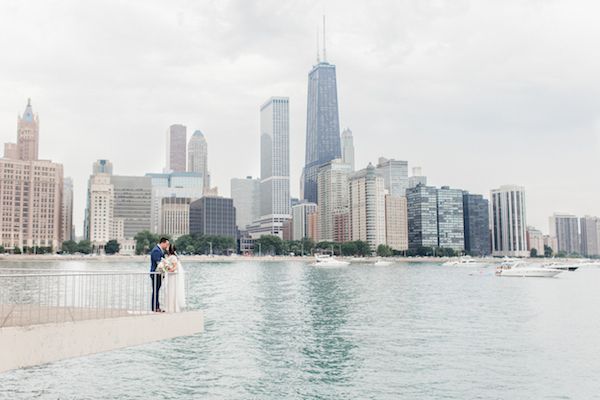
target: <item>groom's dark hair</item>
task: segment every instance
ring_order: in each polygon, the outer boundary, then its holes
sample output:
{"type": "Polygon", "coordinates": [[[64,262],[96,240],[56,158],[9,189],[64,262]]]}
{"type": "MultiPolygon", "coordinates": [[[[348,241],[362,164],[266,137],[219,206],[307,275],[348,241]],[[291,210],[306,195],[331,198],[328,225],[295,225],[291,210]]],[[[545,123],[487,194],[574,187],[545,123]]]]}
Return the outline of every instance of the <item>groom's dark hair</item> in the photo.
{"type": "Polygon", "coordinates": [[[164,237],[161,237],[159,241],[159,243],[164,243],[168,241],[168,239],[164,237]]]}

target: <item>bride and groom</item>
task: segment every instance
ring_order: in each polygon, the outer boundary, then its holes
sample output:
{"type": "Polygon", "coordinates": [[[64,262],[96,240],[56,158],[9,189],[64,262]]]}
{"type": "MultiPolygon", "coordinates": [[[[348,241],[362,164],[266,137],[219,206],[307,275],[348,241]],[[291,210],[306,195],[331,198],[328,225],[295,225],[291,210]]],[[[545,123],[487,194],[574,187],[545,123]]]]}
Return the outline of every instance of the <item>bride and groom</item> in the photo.
{"type": "Polygon", "coordinates": [[[170,243],[167,238],[162,237],[150,253],[150,268],[152,285],[151,308],[153,312],[178,312],[185,307],[185,274],[174,245],[170,243]],[[165,308],[161,308],[159,299],[161,286],[165,286],[165,294],[162,300],[167,303],[165,308]]]}

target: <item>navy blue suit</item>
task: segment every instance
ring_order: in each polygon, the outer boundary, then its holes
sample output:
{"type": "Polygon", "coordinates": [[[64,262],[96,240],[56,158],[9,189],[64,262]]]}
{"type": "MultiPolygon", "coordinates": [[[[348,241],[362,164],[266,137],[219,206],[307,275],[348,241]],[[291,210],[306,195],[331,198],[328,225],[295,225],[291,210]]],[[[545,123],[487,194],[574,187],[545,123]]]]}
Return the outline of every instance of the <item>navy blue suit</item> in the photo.
{"type": "MultiPolygon", "coordinates": [[[[162,278],[160,274],[152,274],[150,275],[152,282],[152,292],[151,303],[152,311],[157,311],[160,309],[159,300],[159,293],[162,282],[162,278]]],[[[157,244],[153,249],[150,254],[150,272],[155,272],[158,265],[162,259],[164,255],[162,250],[157,244]]]]}

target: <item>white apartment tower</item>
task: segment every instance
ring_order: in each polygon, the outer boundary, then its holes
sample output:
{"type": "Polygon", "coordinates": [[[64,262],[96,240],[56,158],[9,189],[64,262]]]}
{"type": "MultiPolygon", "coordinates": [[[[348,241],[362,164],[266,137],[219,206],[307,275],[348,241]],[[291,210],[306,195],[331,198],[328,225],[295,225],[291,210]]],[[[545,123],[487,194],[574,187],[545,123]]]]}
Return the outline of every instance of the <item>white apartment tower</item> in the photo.
{"type": "Polygon", "coordinates": [[[492,229],[492,255],[497,256],[520,257],[527,257],[528,253],[526,239],[526,221],[525,192],[523,187],[512,185],[506,185],[491,191],[490,214],[490,225],[492,229]]]}

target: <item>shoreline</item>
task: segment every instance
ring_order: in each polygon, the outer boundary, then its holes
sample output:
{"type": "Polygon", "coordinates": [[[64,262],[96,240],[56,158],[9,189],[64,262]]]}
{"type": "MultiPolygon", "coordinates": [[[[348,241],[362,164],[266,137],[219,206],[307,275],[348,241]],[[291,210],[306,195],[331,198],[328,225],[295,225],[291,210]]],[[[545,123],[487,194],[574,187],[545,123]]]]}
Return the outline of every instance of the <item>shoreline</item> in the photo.
{"type": "MultiPolygon", "coordinates": [[[[70,261],[113,262],[146,262],[150,259],[148,255],[135,255],[131,256],[119,255],[57,255],[53,254],[37,255],[6,255],[0,255],[0,264],[5,264],[9,262],[70,261]]],[[[180,258],[185,261],[213,263],[256,262],[311,262],[315,259],[311,256],[243,256],[235,255],[231,256],[185,255],[180,258]]],[[[447,261],[460,259],[460,257],[369,257],[353,259],[352,257],[335,257],[339,259],[352,260],[356,262],[363,261],[367,263],[374,262],[379,259],[396,262],[415,263],[442,263],[447,261]]],[[[587,260],[583,258],[576,259],[526,258],[521,259],[530,262],[548,262],[552,260],[564,262],[575,262],[587,260]]],[[[474,260],[481,260],[490,264],[503,262],[503,258],[474,258],[474,260]]]]}

